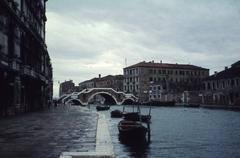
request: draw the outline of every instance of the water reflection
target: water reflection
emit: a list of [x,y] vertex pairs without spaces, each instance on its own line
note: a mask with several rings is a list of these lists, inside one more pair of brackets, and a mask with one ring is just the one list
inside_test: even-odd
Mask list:
[[[240,157],[240,113],[231,111],[219,110],[212,110],[200,108],[185,108],[177,107],[173,108],[165,107],[152,107],[151,142],[147,144],[145,140],[141,143],[131,142],[119,139],[118,130],[117,126],[121,118],[111,118],[109,111],[100,112],[105,114],[109,120],[109,124],[111,132],[115,155],[118,158],[132,157],[137,158],[145,157],[158,158],[158,157],[165,158],[169,158],[182,157],[186,158],[201,157],[223,158],[228,157]],[[141,113],[148,113],[148,107],[141,107]],[[116,110],[114,109],[122,110],[122,106],[114,106],[110,110]]]
[[141,157],[147,157],[149,150],[150,141],[149,141],[145,138],[140,139],[136,140],[131,139],[127,139],[118,135],[118,139],[121,144],[124,145],[126,149],[130,154],[129,156],[138,158]]

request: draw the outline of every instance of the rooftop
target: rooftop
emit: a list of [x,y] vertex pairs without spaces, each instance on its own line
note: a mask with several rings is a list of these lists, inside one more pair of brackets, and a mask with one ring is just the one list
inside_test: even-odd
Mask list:
[[224,68],[226,69],[222,71],[212,75],[207,78],[206,80],[213,80],[226,79],[238,77],[240,77],[240,61],[237,62],[233,64],[232,65],[230,68]]
[[177,64],[163,63],[156,63],[152,61],[153,62],[147,62],[143,61],[143,62],[138,63],[125,68],[123,69],[130,68],[140,67],[151,68],[162,68],[177,69],[186,69],[197,70],[195,69],[200,70],[210,70],[208,69],[197,66],[188,64],[181,64],[175,63]]

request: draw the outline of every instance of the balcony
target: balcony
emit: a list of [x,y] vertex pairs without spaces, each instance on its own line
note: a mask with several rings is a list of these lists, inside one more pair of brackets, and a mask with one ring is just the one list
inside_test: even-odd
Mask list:
[[30,76],[34,78],[38,77],[37,76],[36,74],[37,74],[32,68],[30,71]]
[[5,66],[9,66],[9,58],[4,54],[3,53],[0,49],[0,64]]
[[10,66],[12,70],[17,71],[21,70],[20,69],[20,66],[18,62],[15,60],[12,61]]
[[23,69],[22,70],[24,75],[26,75],[30,76],[31,74],[31,70],[30,66],[23,66]]

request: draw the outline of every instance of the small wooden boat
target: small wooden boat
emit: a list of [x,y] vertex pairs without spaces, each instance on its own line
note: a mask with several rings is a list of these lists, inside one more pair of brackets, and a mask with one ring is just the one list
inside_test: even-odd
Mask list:
[[134,139],[138,140],[140,139],[144,139],[146,138],[146,134],[148,130],[145,126],[143,126],[140,122],[134,121],[121,120],[118,125],[119,135],[121,138]]
[[111,117],[114,118],[120,118],[124,115],[123,114],[120,110],[113,110],[111,113]]
[[104,106],[98,105],[97,107],[96,105],[96,110],[99,111],[109,110],[110,108],[110,106]]

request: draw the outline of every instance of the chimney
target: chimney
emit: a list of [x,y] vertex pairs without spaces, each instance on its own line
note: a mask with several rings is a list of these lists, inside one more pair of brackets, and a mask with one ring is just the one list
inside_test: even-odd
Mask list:
[[225,70],[229,69],[227,68],[229,67],[225,66]]
[[99,74],[99,80],[101,78],[101,74]]
[[152,60],[152,63],[154,63],[154,60]]
[[216,71],[214,71],[214,76],[216,76],[218,72]]
[[162,64],[162,60],[160,60],[161,65]]

